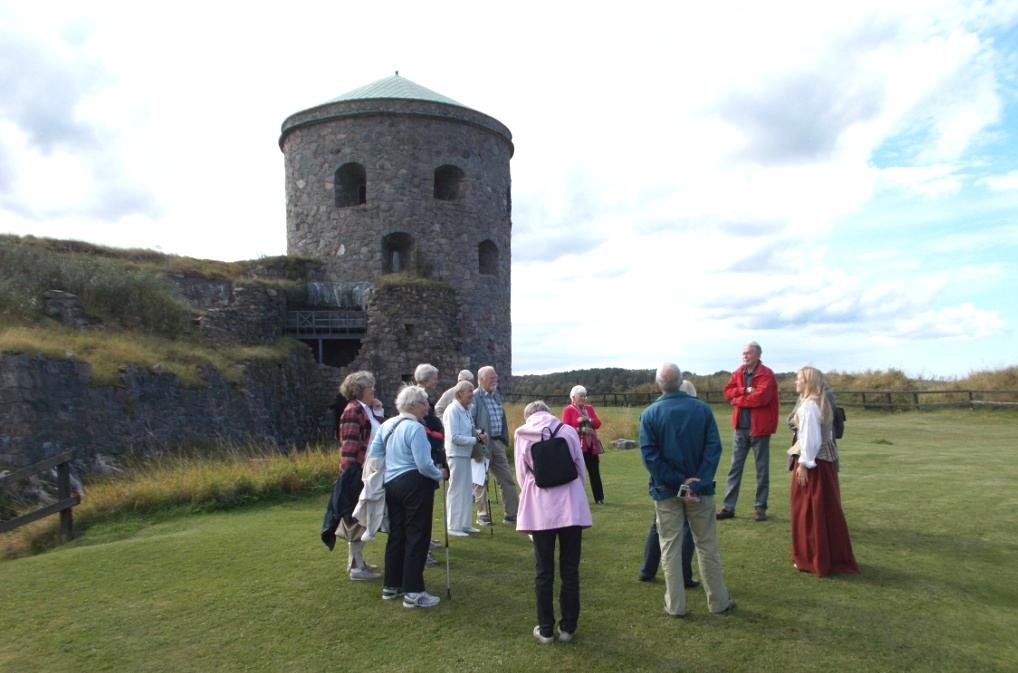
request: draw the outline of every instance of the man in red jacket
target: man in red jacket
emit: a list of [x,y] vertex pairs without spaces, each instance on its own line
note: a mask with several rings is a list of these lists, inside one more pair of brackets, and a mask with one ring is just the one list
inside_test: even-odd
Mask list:
[[750,342],[744,346],[742,354],[743,364],[732,375],[724,390],[724,394],[733,408],[732,421],[734,432],[732,462],[727,478],[727,490],[722,509],[716,513],[717,520],[734,518],[744,466],[749,450],[753,451],[756,465],[757,485],[755,503],[755,521],[765,521],[769,486],[769,441],[777,426],[779,407],[777,384],[773,372],[760,361],[762,350],[758,343]]

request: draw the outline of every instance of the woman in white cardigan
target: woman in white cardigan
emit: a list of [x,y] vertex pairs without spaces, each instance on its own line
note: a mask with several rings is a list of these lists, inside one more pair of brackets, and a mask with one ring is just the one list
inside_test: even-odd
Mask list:
[[447,406],[443,415],[443,423],[445,430],[445,450],[450,472],[447,496],[447,522],[449,535],[463,537],[480,531],[471,525],[473,503],[471,469],[471,454],[479,438],[468,410],[473,401],[474,391],[473,384],[468,381],[460,381],[454,388],[454,401]]

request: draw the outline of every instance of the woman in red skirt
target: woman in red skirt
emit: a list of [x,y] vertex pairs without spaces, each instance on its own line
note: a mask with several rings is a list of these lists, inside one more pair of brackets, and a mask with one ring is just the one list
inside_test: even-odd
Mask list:
[[858,567],[854,558],[846,522],[842,509],[838,478],[837,449],[833,434],[833,408],[826,393],[827,386],[823,375],[818,369],[806,366],[797,373],[796,390],[800,396],[794,416],[796,440],[789,452],[792,457],[791,503],[792,557],[795,567],[801,571],[811,572],[821,577],[837,573],[858,573]]

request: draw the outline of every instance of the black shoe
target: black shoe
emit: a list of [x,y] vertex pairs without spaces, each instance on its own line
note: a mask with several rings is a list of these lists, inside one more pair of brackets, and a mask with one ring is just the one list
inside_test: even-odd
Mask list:
[[685,588],[695,588],[699,587],[701,583],[697,580],[691,579],[684,583]]
[[639,581],[644,582],[651,582],[655,579],[654,578],[653,576],[647,576],[639,573],[638,577]]
[[716,519],[718,520],[729,519],[734,518],[735,515],[734,510],[731,510],[723,508],[716,513]]
[[768,518],[765,509],[757,508],[755,510],[754,520],[758,522],[766,521]]

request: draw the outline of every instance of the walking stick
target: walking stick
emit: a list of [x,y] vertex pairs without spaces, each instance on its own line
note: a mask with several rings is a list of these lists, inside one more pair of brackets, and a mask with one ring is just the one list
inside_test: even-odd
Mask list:
[[494,521],[491,503],[489,484],[489,474],[487,469],[485,475],[485,492],[489,522],[489,526],[491,533],[492,538],[494,534]]
[[448,510],[447,500],[448,494],[448,480],[445,480],[445,485],[443,499],[443,517],[445,528],[446,567],[446,578],[447,598],[451,600],[451,582],[450,567],[449,544],[449,534],[447,510]]

